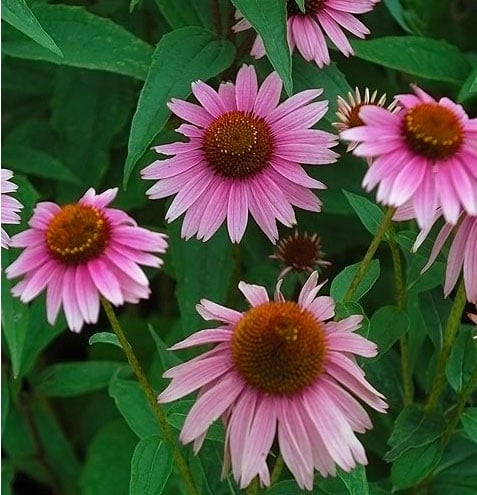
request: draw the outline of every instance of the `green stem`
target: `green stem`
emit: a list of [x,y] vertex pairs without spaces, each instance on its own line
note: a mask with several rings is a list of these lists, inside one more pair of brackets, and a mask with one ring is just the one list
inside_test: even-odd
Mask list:
[[375,253],[379,246],[386,232],[391,224],[395,209],[396,208],[389,207],[386,212],[362,261],[345,295],[343,301],[344,303],[351,301],[354,297],[357,289],[367,271]]
[[427,402],[424,408],[425,413],[433,411],[436,407],[445,384],[445,371],[447,362],[458,330],[462,315],[466,302],[466,294],[463,279],[459,285],[447,322],[444,332],[444,339],[442,348],[439,357],[436,371]]
[[272,487],[279,481],[282,470],[284,465],[284,461],[282,456],[280,452],[276,459],[274,467],[271,476],[271,485]]
[[124,352],[136,376],[162,432],[165,441],[173,448],[176,464],[184,480],[190,495],[198,495],[192,476],[185,460],[179,448],[166,418],[165,414],[159,404],[157,403],[156,396],[136,356],[123,331],[111,305],[107,300],[101,297],[101,302],[112,328],[117,336]]
[[[396,296],[396,304],[399,310],[405,311],[406,307],[406,295],[403,274],[403,269],[401,255],[399,249],[395,240],[394,235],[391,235],[389,241],[389,245],[392,257]],[[403,391],[404,405],[408,405],[412,403],[413,399],[413,386],[409,358],[408,340],[407,335],[402,335],[400,338],[400,346],[401,364]]]
[[467,384],[463,390],[458,395],[457,405],[453,412],[452,417],[451,415],[445,434],[444,432],[443,441],[444,446],[446,445],[449,439],[452,435],[458,424],[464,410],[466,404],[468,400],[474,391],[477,387],[477,366],[476,366]]

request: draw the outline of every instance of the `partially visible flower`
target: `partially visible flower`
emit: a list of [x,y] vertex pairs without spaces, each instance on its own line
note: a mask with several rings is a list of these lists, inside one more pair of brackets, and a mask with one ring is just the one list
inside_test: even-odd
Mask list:
[[365,451],[354,432],[362,433],[373,426],[369,417],[357,398],[383,413],[387,407],[384,397],[367,382],[354,356],[374,357],[377,353],[376,345],[355,332],[361,325],[362,315],[354,315],[337,322],[333,320],[335,304],[331,296],[316,296],[323,284],[318,285],[318,274],[314,271],[303,286],[297,302],[285,301],[278,284],[271,302],[264,287],[242,283],[238,286],[252,307],[243,314],[204,299],[196,308],[204,320],[216,320],[222,322],[218,328],[199,331],[171,348],[175,350],[206,344],[215,344],[214,348],[187,362],[165,371],[164,376],[173,380],[158,398],[158,402],[171,402],[199,390],[198,399],[187,416],[179,439],[184,443],[194,442],[194,451],[199,451],[209,426],[220,417],[226,425],[225,459],[230,462],[235,481],[244,489],[257,474],[264,485],[271,484],[267,459],[276,438],[283,459],[301,488],[312,489],[314,468],[324,476],[336,474],[336,465],[349,472],[358,464],[367,464]]
[[166,236],[137,226],[136,222],[123,211],[107,207],[117,194],[117,188],[107,190],[99,195],[91,187],[78,202],[61,207],[51,202],[42,202],[37,204],[29,224],[31,228],[12,237],[10,246],[24,248],[18,259],[5,270],[8,278],[24,277],[11,291],[25,303],[32,300],[46,288],[47,318],[50,324],[54,323],[62,305],[70,329],[79,333],[84,323],[96,323],[99,315],[100,295],[116,306],[127,302],[136,303],[141,299],[149,297],[150,292],[148,279],[139,265],[159,267],[163,261],[150,252],[164,253],[167,247]]
[[[10,196],[9,193],[16,191],[19,187],[9,180],[13,177],[13,172],[7,169],[1,169],[1,224],[16,224],[20,223],[20,217],[18,213],[24,206],[16,199]],[[8,248],[10,238],[2,226],[1,231],[1,248]]]
[[445,97],[437,101],[414,85],[414,93],[397,96],[398,104],[404,108],[397,113],[375,106],[363,106],[358,115],[366,125],[342,131],[341,137],[347,140],[360,143],[354,150],[355,155],[372,159],[373,163],[364,177],[363,185],[368,191],[378,185],[377,201],[396,207],[411,202],[419,227],[426,228],[431,224],[436,210],[440,207],[447,222],[456,224],[462,210],[471,215],[477,215],[477,119],[469,119],[462,107]]
[[[338,98],[338,110],[336,114],[340,121],[333,124],[340,133],[347,129],[364,125],[364,123],[359,116],[359,111],[363,105],[374,105],[380,107],[385,107],[386,101],[386,94],[384,94],[377,100],[377,90],[370,93],[369,88],[365,87],[364,97],[362,97],[358,87],[355,87],[354,92],[349,91],[347,100],[339,95]],[[400,110],[395,99],[385,108],[394,113]],[[350,142],[347,147],[347,151],[352,151],[360,142]]]
[[[469,313],[467,313],[468,318],[472,321],[475,326],[477,327],[477,314]],[[475,337],[474,335],[474,339],[477,339],[477,334]]]
[[[294,0],[287,0],[287,34],[290,51],[294,50],[295,46],[306,61],[313,61],[321,68],[331,62],[325,36],[347,57],[355,53],[346,36],[344,30],[348,31],[360,38],[365,38],[371,31],[352,14],[363,14],[372,10],[379,0],[305,0],[305,13],[301,12]],[[232,27],[235,32],[245,31],[253,27],[238,10],[235,15],[238,22]],[[251,55],[258,59],[265,55],[265,48],[262,39],[258,34],[251,50]]]
[[320,238],[315,232],[312,236],[307,233],[300,233],[296,229],[294,234],[279,240],[275,252],[269,258],[275,259],[283,263],[284,267],[278,276],[279,280],[292,270],[304,272],[310,274],[319,267],[326,267],[332,264],[322,258],[324,253],[321,250]]
[[[448,238],[454,232],[448,256],[445,276],[444,293],[446,297],[452,292],[462,272],[467,299],[470,303],[477,304],[477,216],[471,216],[463,214],[460,219],[457,226],[447,223],[442,227],[436,238],[429,260],[422,270],[423,273],[433,264]],[[423,234],[416,244],[415,249],[423,241],[428,232],[424,230]]]
[[178,142],[155,147],[157,152],[174,156],[166,160],[157,160],[142,171],[142,178],[159,181],[146,192],[152,200],[176,194],[166,214],[166,220],[170,222],[185,213],[181,235],[187,239],[195,235],[204,241],[208,240],[226,219],[231,242],[240,242],[247,226],[249,211],[259,226],[273,243],[278,237],[276,219],[289,227],[296,223],[293,205],[311,211],[320,211],[321,202],[309,189],[326,189],[324,184],[308,176],[300,164],[326,164],[335,162],[339,155],[329,149],[337,144],[337,136],[311,127],[326,114],[328,101],[313,102],[323,91],[312,89],[304,91],[279,104],[282,82],[276,73],[270,74],[259,88],[254,66],[244,66],[238,71],[236,83],[222,83],[217,92],[201,81],[192,84],[192,92],[201,105],[173,99],[168,106],[176,115],[190,122],[179,127],[176,131],[190,138],[188,142]]

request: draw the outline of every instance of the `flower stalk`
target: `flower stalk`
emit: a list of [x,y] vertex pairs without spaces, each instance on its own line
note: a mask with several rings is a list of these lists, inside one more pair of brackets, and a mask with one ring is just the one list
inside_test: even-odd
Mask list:
[[176,442],[166,418],[165,414],[160,405],[157,403],[156,396],[126,336],[123,331],[112,306],[105,298],[101,297],[101,302],[113,330],[117,336],[123,350],[138,380],[140,386],[143,391],[155,417],[159,425],[165,441],[172,447],[176,464],[186,485],[189,495],[199,495],[194,483],[192,476],[185,460]]

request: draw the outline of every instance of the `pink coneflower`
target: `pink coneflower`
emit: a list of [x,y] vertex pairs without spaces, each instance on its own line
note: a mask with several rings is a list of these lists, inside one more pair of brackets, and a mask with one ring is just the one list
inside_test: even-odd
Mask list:
[[[14,192],[18,189],[17,185],[10,181],[13,176],[13,172],[7,169],[1,169],[1,224],[16,224],[20,223],[20,217],[18,213],[24,206],[16,199],[9,196],[9,193]],[[10,239],[3,227],[1,229],[1,248],[8,248]]]
[[191,123],[182,125],[176,130],[190,140],[155,147],[159,153],[175,156],[166,160],[158,160],[141,171],[144,179],[160,180],[148,190],[149,197],[153,200],[177,194],[165,216],[169,223],[185,212],[181,235],[187,239],[195,235],[205,241],[213,235],[226,218],[231,242],[240,242],[246,228],[249,212],[272,242],[278,238],[276,219],[289,227],[296,222],[292,205],[311,211],[320,211],[321,202],[309,189],[325,189],[324,184],[308,176],[299,164],[327,164],[336,161],[338,155],[328,148],[337,145],[336,136],[327,132],[310,128],[327,112],[327,101],[313,102],[323,91],[314,89],[301,92],[279,105],[282,82],[276,73],[270,74],[259,88],[254,67],[244,65],[238,72],[236,84],[230,82],[221,84],[218,93],[208,85],[200,81],[192,84],[192,92],[202,106],[175,99],[168,106],[175,114]]
[[[347,56],[353,55],[354,52],[345,34],[343,28],[358,37],[363,38],[370,33],[369,29],[352,14],[361,14],[371,11],[379,0],[305,0],[305,13],[301,12],[294,0],[287,0],[287,32],[288,42],[291,52],[296,47],[305,60],[314,62],[321,68],[331,62],[325,36],[328,37],[341,53]],[[258,34],[251,51],[251,55],[258,59],[265,55],[265,48],[262,39]],[[233,28],[235,32],[245,31],[253,27],[237,10],[236,15],[237,22]]]
[[[465,288],[467,300],[473,304],[477,304],[477,216],[461,215],[457,227],[447,222],[442,228],[436,238],[429,260],[422,270],[422,272],[426,271],[434,262],[452,232],[455,232],[448,255],[446,270],[444,289],[444,293],[446,297],[450,294],[457,282],[461,273],[463,274]],[[423,234],[415,247],[423,241],[428,232],[429,228]]]
[[432,222],[436,210],[440,207],[446,220],[452,224],[456,223],[462,208],[471,215],[477,215],[477,119],[469,119],[463,108],[445,97],[437,101],[419,88],[414,86],[415,93],[397,96],[399,104],[403,109],[396,113],[374,106],[363,106],[358,115],[366,125],[345,130],[341,134],[341,138],[362,143],[354,149],[354,154],[374,160],[362,183],[368,191],[378,185],[377,200],[385,204],[398,207],[410,201],[420,227],[424,228]]
[[[340,121],[333,124],[340,133],[347,129],[364,125],[364,123],[359,116],[359,112],[362,106],[367,105],[374,105],[380,107],[385,107],[386,103],[386,93],[377,98],[378,93],[376,89],[371,94],[368,87],[365,88],[364,96],[362,96],[358,87],[355,87],[354,92],[348,92],[348,98],[346,99],[338,95],[338,109],[336,114]],[[393,113],[398,111],[397,101],[393,100],[386,108]],[[348,144],[347,151],[352,151],[360,142],[352,142]]]
[[140,299],[148,297],[150,292],[148,280],[138,264],[159,268],[163,261],[149,252],[164,253],[167,247],[166,236],[138,227],[135,221],[123,211],[107,207],[117,194],[117,188],[107,190],[99,195],[91,187],[78,202],[61,207],[51,202],[42,202],[37,204],[29,224],[31,228],[12,237],[10,246],[25,248],[17,260],[6,269],[7,278],[24,277],[11,291],[26,304],[46,288],[47,320],[53,325],[62,305],[70,329],[79,333],[84,322],[94,323],[98,320],[100,295],[116,306],[127,302],[136,303]]
[[312,235],[295,230],[295,232],[291,235],[279,240],[275,252],[269,257],[279,261],[285,266],[278,276],[279,280],[291,271],[304,272],[310,274],[316,269],[320,267],[327,267],[332,264],[322,258],[324,254],[321,249],[320,237],[316,233]]
[[368,415],[355,397],[359,398],[378,411],[384,412],[387,406],[382,395],[365,380],[364,373],[357,364],[354,355],[373,357],[377,352],[375,344],[354,332],[360,327],[362,315],[354,315],[338,322],[330,321],[334,314],[334,300],[327,296],[316,297],[322,285],[317,285],[318,275],[314,271],[303,286],[297,302],[285,301],[278,286],[271,302],[264,287],[240,283],[239,288],[252,307],[242,314],[204,299],[196,308],[204,319],[222,321],[221,327],[199,331],[171,348],[175,350],[206,344],[215,344],[214,348],[185,363],[170,369],[163,375],[173,380],[158,398],[159,402],[171,402],[199,389],[199,397],[186,418],[180,437],[183,443],[194,441],[194,450],[198,452],[211,423],[221,417],[226,425],[225,458],[230,460],[233,475],[243,489],[258,475],[263,485],[270,485],[267,457],[276,437],[284,460],[300,487],[312,490],[314,468],[324,476],[336,474],[336,465],[347,471],[367,462],[365,450],[353,432],[363,432],[373,426]]

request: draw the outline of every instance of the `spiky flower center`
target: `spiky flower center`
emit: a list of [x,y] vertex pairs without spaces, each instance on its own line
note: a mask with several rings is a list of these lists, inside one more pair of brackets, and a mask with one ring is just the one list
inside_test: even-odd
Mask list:
[[235,329],[232,342],[233,359],[239,372],[250,385],[265,393],[283,395],[295,394],[313,383],[323,370],[326,347],[324,328],[322,323],[316,320],[311,312],[290,301],[284,302],[270,302],[252,308],[244,314]]
[[273,140],[269,127],[263,119],[243,111],[232,111],[222,115],[213,121],[206,129],[203,141],[203,148],[208,162],[214,171],[227,178],[240,179],[252,177],[267,166],[273,150]]
[[286,265],[298,270],[302,270],[307,271],[312,270],[315,265],[320,261],[320,238],[316,235],[310,236],[306,234],[295,233],[295,235],[286,238],[279,242],[277,246],[276,257]]
[[305,13],[302,12],[298,6],[295,0],[287,0],[287,10],[288,16],[295,15],[311,15],[316,14],[319,10],[324,1],[325,0],[305,0]]
[[346,116],[347,118],[347,122],[346,122],[349,128],[356,127],[364,125],[364,123],[360,117],[359,116],[359,112],[364,103],[360,102],[362,103],[357,103],[351,107],[351,108]]
[[51,219],[46,231],[46,241],[48,249],[54,257],[64,264],[69,265],[76,265],[87,262],[103,253],[107,245],[110,235],[110,227],[107,220],[99,210],[92,206],[77,204],[70,204],[65,206]]
[[459,150],[463,140],[463,129],[460,121],[457,115],[450,109],[437,103],[420,103],[407,111],[404,118],[403,132],[409,146],[413,151],[432,160],[440,160],[450,158]]

